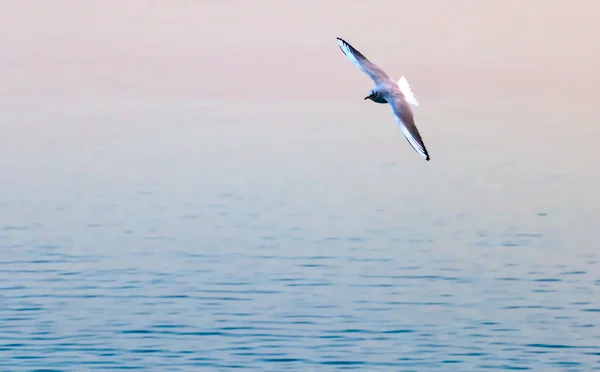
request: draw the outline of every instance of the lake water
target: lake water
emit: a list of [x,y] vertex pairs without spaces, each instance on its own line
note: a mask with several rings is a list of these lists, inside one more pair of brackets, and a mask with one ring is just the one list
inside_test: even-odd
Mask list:
[[[0,81],[0,371],[85,371],[89,370],[222,371],[241,369],[264,371],[474,371],[489,370],[600,371],[599,153],[597,47],[597,5],[565,7],[561,1],[499,2],[456,1],[452,3],[379,1],[381,8],[338,1],[275,4],[269,1],[159,4],[124,7],[118,2],[93,5],[64,0],[63,6],[10,4],[0,16]],[[406,75],[421,106],[414,109],[417,124],[432,158],[427,163],[412,150],[395,124],[388,106],[363,101],[372,84],[338,49],[334,37],[342,36],[396,78]],[[400,14],[402,31],[380,33],[382,25],[397,27]]]
[[[426,163],[406,144],[392,121],[361,133],[359,124],[374,115],[386,123],[387,110],[353,104],[288,104],[266,112],[262,106],[209,103],[205,104],[98,106],[77,110],[66,108],[40,109],[5,118],[2,160],[0,294],[0,365],[3,370],[96,370],[119,369],[169,370],[342,370],[409,371],[511,369],[587,371],[600,368],[599,291],[596,204],[586,204],[582,176],[560,174],[560,168],[534,168],[526,157],[500,156],[500,145],[457,160],[455,148],[467,148],[473,139],[441,127],[442,136],[427,124],[433,161]],[[266,114],[275,122],[288,120],[285,126],[264,125]],[[44,133],[31,136],[31,125]]]

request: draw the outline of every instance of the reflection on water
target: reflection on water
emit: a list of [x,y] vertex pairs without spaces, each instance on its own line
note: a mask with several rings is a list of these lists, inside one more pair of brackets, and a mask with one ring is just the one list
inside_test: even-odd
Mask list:
[[[9,250],[11,258],[2,263],[2,339],[3,367],[12,370],[15,366],[59,370],[76,364],[85,369],[124,368],[186,370],[202,367],[268,370],[338,370],[341,366],[372,370],[446,370],[448,363],[461,370],[498,369],[590,370],[599,357],[597,322],[597,285],[586,269],[597,264],[593,259],[583,260],[575,272],[565,265],[547,266],[513,262],[502,246],[490,248],[468,261],[436,257],[433,244],[389,243],[372,252],[372,239],[340,238],[316,242],[301,238],[280,239],[269,244],[279,246],[278,252],[259,242],[218,252],[198,243],[198,253],[184,252],[181,238],[162,239],[162,251],[94,256],[65,254],[66,247],[16,244]],[[493,259],[498,269],[487,271],[484,264],[473,263]],[[142,238],[138,243],[143,246],[147,240]],[[526,243],[520,249],[532,249]],[[17,236],[7,231],[3,236]]]
[[[418,111],[433,161],[424,163],[405,142],[388,112],[353,103],[346,105],[291,105],[274,108],[233,105],[67,109],[6,115],[1,157],[0,270],[0,365],[3,370],[50,370],[87,369],[226,370],[237,368],[274,371],[354,369],[384,371],[515,369],[587,371],[600,368],[598,256],[594,244],[597,204],[592,198],[594,174],[573,171],[560,163],[546,164],[540,153],[550,154],[560,139],[551,137],[537,149],[505,148],[506,131],[498,130],[494,141],[479,142],[486,135],[472,122],[473,135],[428,121],[426,112]],[[450,119],[458,114],[446,106]]]

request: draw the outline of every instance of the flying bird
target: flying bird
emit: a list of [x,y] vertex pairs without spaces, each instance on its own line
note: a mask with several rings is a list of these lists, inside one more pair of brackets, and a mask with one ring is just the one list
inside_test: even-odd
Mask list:
[[337,39],[339,47],[352,63],[369,76],[374,82],[376,87],[370,91],[369,95],[365,98],[381,104],[389,103],[396,121],[407,140],[416,152],[428,161],[430,157],[419,132],[414,122],[414,118],[410,105],[420,106],[418,102],[415,98],[405,77],[403,76],[396,82],[392,81],[386,73],[381,68],[369,61],[366,57],[344,40],[338,37]]

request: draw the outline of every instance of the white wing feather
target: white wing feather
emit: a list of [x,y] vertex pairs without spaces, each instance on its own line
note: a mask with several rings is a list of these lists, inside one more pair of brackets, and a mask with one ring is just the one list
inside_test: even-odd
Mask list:
[[398,81],[397,83],[401,91],[404,95],[407,101],[411,104],[418,107],[420,105],[419,104],[414,95],[406,79],[403,75]]

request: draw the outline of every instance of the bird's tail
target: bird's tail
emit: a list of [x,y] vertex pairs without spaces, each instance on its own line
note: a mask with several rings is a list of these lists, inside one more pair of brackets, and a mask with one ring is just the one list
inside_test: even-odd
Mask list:
[[419,104],[414,95],[406,79],[403,75],[398,81],[397,83],[401,91],[404,95],[407,101],[411,104],[415,106],[419,106]]

